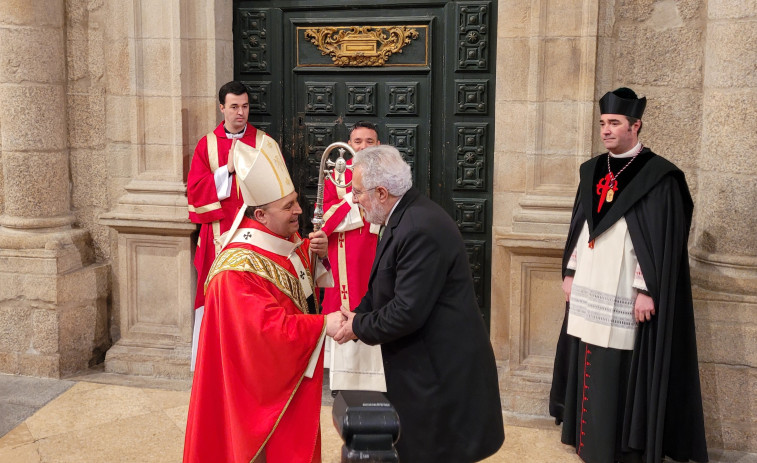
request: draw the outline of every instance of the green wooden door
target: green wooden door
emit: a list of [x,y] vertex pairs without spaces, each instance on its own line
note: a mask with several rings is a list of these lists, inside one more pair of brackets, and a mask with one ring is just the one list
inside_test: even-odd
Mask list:
[[490,309],[491,230],[495,69],[496,1],[373,1],[364,5],[346,1],[258,0],[234,2],[234,33],[235,79],[246,82],[251,94],[250,121],[279,140],[304,209],[303,230],[309,230],[318,179],[318,167],[324,148],[334,141],[346,141],[350,126],[360,120],[372,121],[378,127],[380,142],[396,146],[412,167],[415,187],[445,208],[457,222],[467,246],[479,304],[488,324]]

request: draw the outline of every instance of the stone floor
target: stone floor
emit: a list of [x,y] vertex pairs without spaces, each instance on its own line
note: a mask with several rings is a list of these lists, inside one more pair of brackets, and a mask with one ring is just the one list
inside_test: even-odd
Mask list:
[[75,382],[41,378],[31,378],[20,376],[0,375],[0,436],[4,435],[28,418],[39,409],[75,384]]
[[[0,463],[29,463],[174,462],[181,462],[189,393],[189,382],[137,378],[94,372],[87,375],[63,381],[0,375]],[[487,459],[487,463],[513,462],[524,463],[565,462],[580,462],[572,448],[561,444],[558,427],[536,428],[519,426],[515,423],[506,425],[506,442],[497,454]],[[339,463],[341,442],[331,421],[330,395],[326,389],[321,414],[324,463]],[[756,455],[724,454],[712,455],[711,462],[757,463]]]

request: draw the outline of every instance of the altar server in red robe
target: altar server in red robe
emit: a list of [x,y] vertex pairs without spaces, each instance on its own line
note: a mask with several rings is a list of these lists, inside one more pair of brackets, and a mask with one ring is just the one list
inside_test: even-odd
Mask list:
[[224,119],[214,130],[201,138],[195,149],[187,180],[187,193],[189,218],[192,222],[201,224],[194,261],[198,276],[195,300],[195,318],[193,338],[191,369],[194,369],[198,335],[204,308],[204,283],[222,241],[221,235],[229,229],[237,212],[243,204],[243,199],[236,185],[233,162],[229,162],[229,152],[236,139],[252,147],[258,146],[259,140],[266,134],[248,123],[249,107],[249,97],[246,86],[240,82],[232,81],[222,86],[219,91],[219,107]]
[[[352,203],[352,185],[340,189],[331,181],[327,180],[324,185],[324,223],[322,230],[329,236],[328,257],[333,266],[334,287],[324,289],[323,313],[339,312],[341,305],[353,311],[367,291],[370,272],[378,242],[379,224],[370,224],[363,216],[357,204]],[[330,387],[334,395],[339,390],[365,390],[386,391],[380,346],[369,346],[361,341],[339,345],[327,340],[327,357],[325,362],[329,370]],[[380,145],[376,125],[367,121],[358,121],[351,127],[348,143],[356,152],[368,147]],[[352,170],[347,170],[339,182],[345,184],[352,180]],[[350,157],[346,164],[353,164]]]
[[[323,378],[322,347],[325,335],[334,335],[342,320],[341,314],[319,315],[311,309],[314,281],[322,288],[334,283],[323,259],[327,254],[327,238],[323,232],[312,233],[305,241],[298,234],[298,218],[301,212],[296,193],[276,142],[267,137],[257,149],[240,141],[234,145],[234,163],[244,204],[233,224],[205,282],[205,313],[200,332],[200,341],[187,421],[184,455],[184,463],[224,462],[289,463],[321,461],[319,421]],[[314,266],[310,262],[310,250],[319,256]]]

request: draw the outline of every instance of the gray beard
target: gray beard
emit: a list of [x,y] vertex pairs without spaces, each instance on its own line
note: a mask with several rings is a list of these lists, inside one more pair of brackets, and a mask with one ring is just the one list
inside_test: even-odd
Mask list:
[[376,208],[376,204],[373,203],[373,200],[370,200],[373,211],[369,211],[361,205],[359,205],[362,210],[364,214],[365,220],[372,224],[383,225],[386,220],[386,214]]

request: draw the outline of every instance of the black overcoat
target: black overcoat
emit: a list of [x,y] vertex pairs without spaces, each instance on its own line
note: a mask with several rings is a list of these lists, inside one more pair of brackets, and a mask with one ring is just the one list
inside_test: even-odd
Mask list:
[[[653,156],[639,172],[615,205],[599,223],[592,223],[593,174],[598,161],[606,158],[600,155],[584,163],[580,170],[580,182],[563,259],[563,277],[571,253],[577,243],[583,224],[588,221],[590,240],[604,232],[621,217],[625,217],[630,235],[646,285],[655,305],[656,315],[648,322],[639,324],[632,355],[627,400],[620,414],[622,418],[622,451],[639,450],[647,463],[658,463],[666,455],[678,461],[706,462],[708,458],[706,447],[687,246],[693,208],[693,204],[683,172],[667,160],[651,152]],[[550,414],[560,421],[575,420],[564,415],[566,394],[575,395],[575,391],[566,391],[569,363],[578,361],[569,353],[576,350],[578,339],[566,333],[568,307],[558,342],[549,408]]]
[[473,281],[463,240],[456,224],[443,209],[412,188],[402,198],[391,216],[377,249],[367,293],[355,311],[353,330],[360,340],[370,345],[381,344],[389,399],[396,408],[400,418],[400,437],[397,447],[402,462],[411,463],[433,462],[473,462],[494,454],[505,440],[495,359],[487,331],[475,298]]

